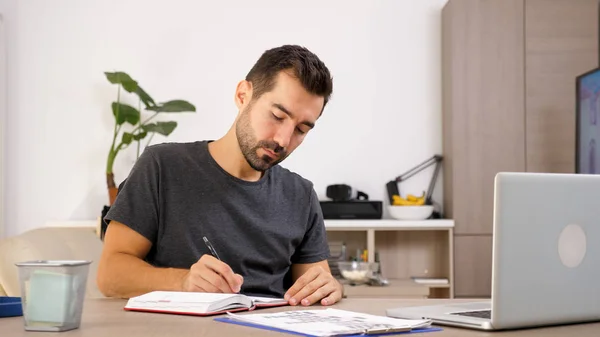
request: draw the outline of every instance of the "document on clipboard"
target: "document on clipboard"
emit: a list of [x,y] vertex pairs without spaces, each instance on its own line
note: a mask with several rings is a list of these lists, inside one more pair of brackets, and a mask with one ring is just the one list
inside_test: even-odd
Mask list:
[[[408,332],[416,330],[420,332],[428,331],[431,325],[431,320],[409,320],[386,317],[330,308],[313,310],[297,310],[260,314],[240,314],[228,313],[227,317],[215,319],[218,321],[237,324],[289,333],[320,337],[329,336],[375,335]],[[430,330],[435,331],[440,329]]]

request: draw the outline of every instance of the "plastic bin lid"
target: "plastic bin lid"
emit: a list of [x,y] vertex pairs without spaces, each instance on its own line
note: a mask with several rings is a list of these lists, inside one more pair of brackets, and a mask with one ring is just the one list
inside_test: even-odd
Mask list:
[[30,261],[15,263],[16,266],[26,266],[30,267],[32,266],[36,267],[51,266],[75,266],[86,265],[91,263],[91,261],[83,260],[37,260],[33,261]]

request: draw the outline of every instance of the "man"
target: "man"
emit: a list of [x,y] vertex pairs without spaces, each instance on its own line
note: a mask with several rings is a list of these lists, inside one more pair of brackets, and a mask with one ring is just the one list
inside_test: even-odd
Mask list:
[[[234,99],[239,112],[230,130],[219,140],[188,143],[169,143],[147,147],[133,168],[106,217],[109,224],[96,280],[100,289],[106,296],[127,298],[155,290],[241,293],[260,296],[283,297],[292,305],[333,304],[342,298],[342,286],[332,276],[327,263],[329,252],[321,209],[311,182],[277,165],[299,146],[320,117],[332,91],[332,81],[328,68],[312,53],[303,47],[288,45],[266,51],[236,88]],[[214,254],[209,248],[211,242]]]

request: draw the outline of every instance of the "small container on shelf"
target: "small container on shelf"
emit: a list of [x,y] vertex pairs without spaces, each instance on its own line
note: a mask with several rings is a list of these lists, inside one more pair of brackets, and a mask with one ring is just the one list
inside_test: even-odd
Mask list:
[[351,284],[357,285],[360,284],[364,284],[368,282],[378,270],[379,263],[372,262],[374,263],[359,261],[338,261],[338,267],[343,278]]
[[389,213],[392,218],[399,220],[424,220],[430,218],[433,213],[434,209],[433,205],[392,205],[388,207]]

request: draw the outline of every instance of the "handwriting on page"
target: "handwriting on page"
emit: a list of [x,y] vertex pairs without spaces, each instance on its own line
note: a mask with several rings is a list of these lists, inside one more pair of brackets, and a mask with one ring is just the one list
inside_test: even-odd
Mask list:
[[377,332],[400,331],[410,330],[411,326],[409,321],[400,320],[384,317],[328,308],[324,310],[308,310],[286,311],[278,313],[273,313],[242,315],[228,314],[239,320],[255,323],[261,325],[279,328],[284,330],[291,331],[314,336],[330,336],[346,334],[355,334]]
[[326,315],[318,314],[314,312],[304,311],[288,311],[276,315],[263,317],[272,320],[279,320],[280,323],[289,324],[321,323],[327,323],[340,326],[354,330],[390,329],[394,328],[396,325],[385,323],[369,322],[366,317],[354,316],[345,316],[332,314]]

